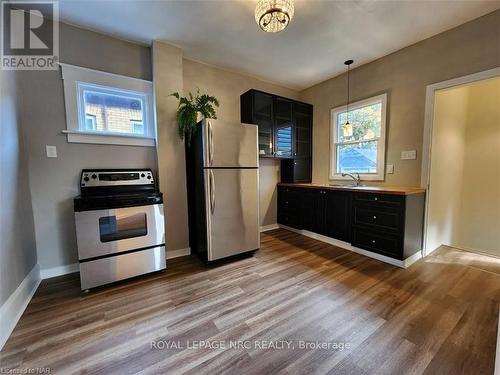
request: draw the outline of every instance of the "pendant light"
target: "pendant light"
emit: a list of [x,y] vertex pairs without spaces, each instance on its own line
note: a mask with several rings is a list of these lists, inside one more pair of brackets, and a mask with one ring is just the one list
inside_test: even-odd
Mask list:
[[353,133],[353,127],[351,123],[350,125],[349,118],[349,114],[350,92],[350,65],[354,62],[352,59],[344,62],[348,69],[347,74],[347,94],[346,115],[346,123],[342,125],[342,131],[343,137],[352,137]]

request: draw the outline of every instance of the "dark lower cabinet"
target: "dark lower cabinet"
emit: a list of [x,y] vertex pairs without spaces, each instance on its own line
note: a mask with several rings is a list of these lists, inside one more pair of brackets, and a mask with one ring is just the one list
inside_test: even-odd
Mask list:
[[278,189],[278,223],[294,228],[307,230],[349,243],[356,247],[400,260],[404,260],[422,249],[425,193],[406,195],[395,195],[375,193],[351,192],[329,189],[323,189],[300,186],[280,185]]
[[300,209],[301,207],[301,196],[300,191],[295,189],[283,188],[278,191],[278,207],[281,207],[278,211],[278,223],[289,226],[297,229],[301,229]]
[[[297,229],[303,229],[337,239],[344,241],[349,241],[350,237],[350,193],[346,192],[315,189],[300,189],[283,187],[278,189],[278,223],[290,226]],[[290,200],[296,200],[296,203],[290,204]],[[293,213],[297,213],[296,217],[292,219]],[[293,205],[293,209],[289,208]]]
[[[305,189],[300,191],[300,199],[302,208],[301,213],[301,228],[313,232],[317,232],[318,228],[318,223],[321,219],[322,211],[323,213],[321,202],[321,195],[319,190],[309,189]],[[278,210],[279,213],[279,207]]]
[[351,193],[340,191],[333,191],[326,190],[324,197],[324,206],[325,210],[324,217],[324,235],[347,242],[349,242],[351,237],[350,229],[351,225]]

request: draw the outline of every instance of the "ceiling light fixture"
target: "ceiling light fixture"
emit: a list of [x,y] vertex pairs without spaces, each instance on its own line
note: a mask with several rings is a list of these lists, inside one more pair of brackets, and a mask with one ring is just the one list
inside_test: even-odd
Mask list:
[[349,114],[350,92],[350,65],[354,62],[352,59],[344,62],[348,69],[347,74],[347,94],[346,115],[346,122],[342,127],[342,133],[344,137],[351,137],[353,134],[353,128],[349,121]]
[[294,14],[294,5],[293,0],[259,0],[255,9],[255,20],[261,29],[266,32],[279,32],[286,28],[292,19]]

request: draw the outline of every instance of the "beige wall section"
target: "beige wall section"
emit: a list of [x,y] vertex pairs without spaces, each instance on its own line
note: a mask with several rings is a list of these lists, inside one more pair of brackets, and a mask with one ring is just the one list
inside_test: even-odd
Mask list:
[[459,239],[459,229],[461,225],[460,209],[462,189],[465,143],[468,97],[468,91],[467,87],[438,91],[435,95],[432,142],[432,154],[430,170],[430,186],[428,194],[429,206],[427,232],[427,251],[432,251],[442,245],[452,246],[457,244]]
[[160,42],[154,42],[152,49],[153,78],[154,84],[157,122],[157,142],[158,168],[160,189],[164,195],[165,200],[164,204],[166,228],[166,251],[185,249],[189,247],[185,164],[184,143],[179,139],[175,119],[177,100],[169,95],[174,92],[183,93],[183,65],[182,50],[174,46]]
[[[427,85],[500,66],[500,10],[499,10],[403,49],[377,60],[353,69],[351,77],[351,100],[355,101],[385,92],[388,92],[388,123],[386,164],[394,164],[396,173],[387,175],[383,185],[420,186],[421,156],[423,133],[425,102],[425,89]],[[342,74],[305,90],[301,94],[301,99],[314,105],[313,149],[313,182],[327,183],[329,176],[329,141],[330,109],[345,104],[346,92],[346,75]],[[417,150],[417,160],[400,160],[400,153],[404,150]]]
[[468,99],[467,122],[465,134],[465,142],[461,207],[461,223],[458,244],[459,248],[481,251],[495,255],[500,257],[500,78],[471,85],[468,90]]
[[22,124],[22,104],[20,94],[19,72],[0,70],[0,210],[0,307],[17,288],[37,263],[37,259],[32,204],[29,186],[28,163]]
[[[263,81],[253,77],[240,74],[190,60],[184,59],[184,92],[194,91],[198,88],[202,91],[216,96],[220,102],[220,107],[217,112],[219,119],[236,123],[240,123],[240,95],[252,88],[294,99],[298,99],[298,92],[287,88]],[[277,223],[277,194],[276,185],[279,179],[279,162],[275,160],[260,159],[260,168],[259,172],[260,184],[260,207],[261,225],[270,225]]]
[[[68,265],[77,261],[77,249],[73,208],[73,198],[79,194],[79,180],[82,168],[140,168],[149,167],[156,170],[156,152],[154,147],[141,147],[68,143],[65,135],[60,132],[66,127],[62,79],[58,71],[24,71],[19,73],[22,79],[23,119],[29,156],[30,186],[34,213],[38,260],[42,269]],[[151,79],[150,48],[119,40],[108,36],[60,23],[60,58],[62,62],[142,79]],[[45,145],[53,145],[57,147],[58,158],[46,158]]]

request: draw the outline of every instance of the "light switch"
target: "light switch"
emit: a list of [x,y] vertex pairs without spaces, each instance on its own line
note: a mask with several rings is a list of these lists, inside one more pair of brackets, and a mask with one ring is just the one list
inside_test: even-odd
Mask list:
[[389,174],[393,174],[394,172],[394,165],[390,164],[389,163],[386,167],[386,173]]
[[57,158],[57,151],[56,146],[52,146],[46,145],[46,154],[48,158]]
[[401,154],[401,160],[414,160],[417,158],[416,154],[416,150],[411,150],[407,151],[402,151]]

